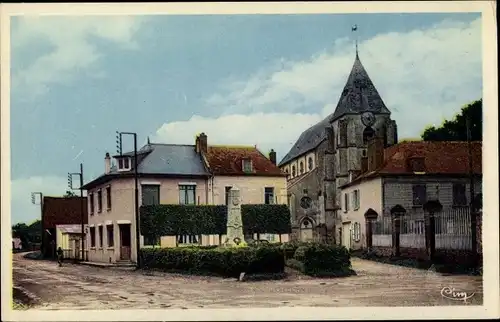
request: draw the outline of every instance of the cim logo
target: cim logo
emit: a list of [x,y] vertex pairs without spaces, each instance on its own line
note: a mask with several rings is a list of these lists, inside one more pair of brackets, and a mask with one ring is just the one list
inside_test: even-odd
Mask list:
[[464,301],[464,303],[467,303],[467,300],[471,298],[476,294],[472,293],[468,294],[469,293],[461,291],[457,291],[455,288],[449,287],[444,287],[441,291],[441,295],[445,298],[452,300],[460,301]]

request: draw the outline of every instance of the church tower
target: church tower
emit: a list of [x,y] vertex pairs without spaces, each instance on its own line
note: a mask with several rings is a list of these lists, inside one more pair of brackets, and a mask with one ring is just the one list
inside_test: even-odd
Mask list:
[[325,189],[331,196],[326,195],[326,201],[325,214],[326,218],[335,218],[335,226],[339,227],[340,214],[339,210],[342,203],[339,187],[347,183],[349,179],[366,170],[364,164],[367,160],[367,149],[369,140],[377,137],[382,139],[386,147],[397,143],[397,125],[390,117],[391,113],[384,103],[362,64],[356,48],[356,54],[354,63],[335,110],[329,120],[331,127],[327,136],[329,150],[325,155],[325,176],[324,181]]

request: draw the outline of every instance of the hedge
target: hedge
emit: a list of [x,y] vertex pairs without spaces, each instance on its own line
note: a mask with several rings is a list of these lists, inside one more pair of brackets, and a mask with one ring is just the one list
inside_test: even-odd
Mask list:
[[293,258],[287,260],[286,264],[291,267],[307,275],[321,277],[326,276],[335,277],[346,276],[355,274],[351,267],[350,257],[350,253],[345,247],[337,245],[331,245],[316,243],[302,243],[302,245],[296,248]]
[[228,248],[221,247],[217,248],[185,247],[177,248],[141,249],[140,253],[141,259],[141,264],[143,269],[156,269],[164,271],[177,272],[181,272],[199,275],[217,275],[227,277],[238,277],[240,273],[244,272],[248,275],[257,274],[275,274],[284,272],[285,262],[282,251],[278,248],[262,247]]
[[[227,207],[224,205],[152,205],[140,207],[141,226],[141,235],[151,238],[158,238],[162,236],[177,235],[222,235],[226,234],[227,217]],[[275,205],[264,204],[260,205],[241,205],[244,234],[264,233],[287,234],[291,232],[290,215],[289,208],[285,205]]]

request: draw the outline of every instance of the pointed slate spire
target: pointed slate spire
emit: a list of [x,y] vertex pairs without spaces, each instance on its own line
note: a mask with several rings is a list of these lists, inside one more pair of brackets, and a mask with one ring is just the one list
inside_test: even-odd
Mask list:
[[349,114],[358,114],[367,111],[371,111],[377,114],[390,114],[390,111],[388,110],[378,92],[361,62],[357,50],[356,52],[356,57],[351,71],[332,117],[329,122],[332,122],[344,115]]

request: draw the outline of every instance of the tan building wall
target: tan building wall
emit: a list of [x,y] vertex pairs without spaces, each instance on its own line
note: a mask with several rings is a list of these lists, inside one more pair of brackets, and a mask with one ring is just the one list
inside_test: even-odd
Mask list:
[[280,204],[287,204],[286,177],[245,176],[215,176],[213,179],[213,193],[211,196],[213,204],[225,204],[225,188],[229,186],[233,186],[240,189],[241,201],[242,204],[263,204],[265,200],[265,187],[274,187],[275,203]]
[[[342,230],[342,236],[341,241],[342,245],[347,246],[346,243],[349,243],[351,249],[355,249],[366,248],[366,225],[364,215],[369,208],[371,208],[381,215],[383,207],[382,202],[382,178],[375,178],[370,180],[359,183],[341,190],[341,204],[342,208],[341,212]],[[359,197],[359,208],[354,207],[353,199],[354,191],[358,189]],[[360,238],[357,241],[354,237],[353,231],[355,223],[359,223],[359,233],[356,235]],[[345,199],[345,195],[347,195],[349,200],[349,205],[348,210],[346,210]],[[349,241],[345,239],[349,237]]]
[[[120,235],[119,224],[130,224],[131,246],[131,260],[136,262],[136,235],[134,211],[134,178],[127,178],[125,179],[116,179],[107,183],[88,191],[89,223],[89,232],[91,227],[95,227],[95,247],[90,247],[90,232],[87,233],[86,249],[88,250],[88,255],[89,261],[102,262],[109,262],[113,263],[120,259]],[[206,204],[207,188],[206,180],[202,179],[193,180],[179,179],[139,179],[139,207],[141,204],[141,184],[160,184],[160,204],[179,204],[179,185],[186,184],[196,184],[196,201],[200,204]],[[106,226],[113,225],[113,247],[109,247]],[[107,202],[106,187],[111,186],[111,209],[107,209]],[[102,211],[98,213],[98,192],[100,188],[102,192]],[[103,245],[99,245],[99,225],[103,226],[102,230],[103,234]],[[94,209],[93,214],[90,208],[90,198],[92,193],[94,201]],[[141,239],[141,245],[143,244],[142,237]]]

